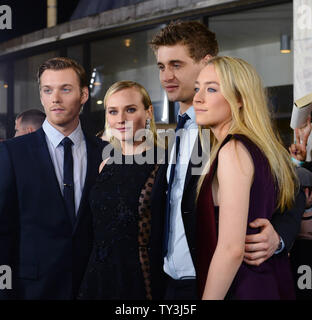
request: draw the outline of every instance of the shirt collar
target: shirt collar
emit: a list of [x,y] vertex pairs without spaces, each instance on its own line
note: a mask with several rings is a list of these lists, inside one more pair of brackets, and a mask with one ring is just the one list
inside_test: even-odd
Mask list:
[[[46,118],[43,124],[42,128],[44,131],[49,140],[55,148],[56,148],[65,137],[64,135],[50,124]],[[76,147],[79,147],[80,143],[84,140],[84,137],[80,122],[79,123],[76,129],[68,136]]]
[[[194,107],[192,106],[190,106],[185,113],[186,114],[188,115],[190,119],[189,118],[186,122],[186,124],[191,123],[196,123],[196,119]],[[181,115],[179,110],[177,117],[177,123],[178,121],[178,116]]]

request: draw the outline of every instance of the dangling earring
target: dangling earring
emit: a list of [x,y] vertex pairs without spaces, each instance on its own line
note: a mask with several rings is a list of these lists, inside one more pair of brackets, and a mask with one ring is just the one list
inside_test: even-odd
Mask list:
[[148,129],[149,130],[151,126],[151,119],[147,118],[149,119],[146,119],[146,122],[145,129]]

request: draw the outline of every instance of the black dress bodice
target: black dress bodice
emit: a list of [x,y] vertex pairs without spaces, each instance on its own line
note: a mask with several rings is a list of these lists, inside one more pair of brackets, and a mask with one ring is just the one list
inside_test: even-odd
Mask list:
[[150,225],[149,197],[156,168],[155,164],[138,164],[132,156],[122,156],[122,164],[111,163],[105,165],[90,193],[90,204],[93,215],[94,245],[84,279],[80,290],[79,299],[143,299],[150,298],[148,267],[148,252]]

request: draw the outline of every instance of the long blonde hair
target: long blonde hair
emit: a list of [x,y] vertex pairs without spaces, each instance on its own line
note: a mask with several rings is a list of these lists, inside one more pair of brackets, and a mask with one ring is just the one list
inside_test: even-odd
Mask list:
[[[104,100],[104,107],[106,110],[107,102],[108,98],[113,94],[122,90],[130,88],[136,88],[140,93],[142,98],[142,102],[145,110],[148,110],[152,103],[149,95],[145,88],[137,82],[123,80],[125,81],[119,81],[110,86],[105,95]],[[152,138],[148,135],[146,137],[149,143],[156,145],[160,143],[159,138],[157,134],[156,126],[153,112],[150,123],[150,131],[152,134]],[[106,116],[105,123],[105,134],[109,141],[113,146],[120,146],[120,143],[116,141],[117,139],[112,135],[108,123]]]
[[[223,56],[213,58],[207,63],[214,65],[217,74],[219,78],[221,91],[224,97],[230,105],[232,116],[232,122],[228,134],[241,134],[246,136],[260,148],[268,160],[272,174],[276,181],[279,190],[277,207],[283,211],[286,207],[291,207],[293,203],[296,189],[298,184],[296,174],[288,152],[283,146],[278,133],[273,131],[266,97],[261,80],[256,71],[252,66],[242,59]],[[204,172],[208,172],[209,165],[214,159],[222,141],[218,141],[214,138],[212,142],[212,146],[210,160],[207,164]],[[198,191],[199,192],[205,176],[199,178]]]

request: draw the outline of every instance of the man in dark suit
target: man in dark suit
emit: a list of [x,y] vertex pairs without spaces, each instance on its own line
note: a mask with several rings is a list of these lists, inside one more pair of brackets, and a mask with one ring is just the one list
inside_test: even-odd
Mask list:
[[12,289],[0,290],[0,299],[72,299],[76,297],[88,260],[92,244],[92,232],[91,215],[88,203],[89,190],[96,178],[101,159],[103,143],[100,139],[88,137],[82,131],[79,119],[79,114],[83,105],[88,100],[88,84],[84,69],[73,60],[66,58],[54,58],[47,61],[40,66],[38,73],[40,96],[46,115],[46,120],[38,131],[3,142],[0,147],[0,265],[9,265],[12,270]]
[[[171,23],[154,36],[151,45],[155,53],[159,69],[160,81],[167,93],[169,101],[177,101],[180,105],[178,120],[178,128],[184,128],[185,133],[179,139],[180,150],[175,152],[177,156],[176,165],[169,164],[161,167],[156,178],[152,194],[151,268],[153,291],[153,296],[157,298],[174,299],[198,299],[196,281],[196,191],[199,175],[194,175],[193,171],[197,165],[192,160],[200,158],[202,152],[199,141],[194,109],[192,105],[194,93],[194,84],[199,73],[209,59],[218,54],[218,44],[214,34],[199,22],[190,21]],[[259,228],[259,234],[246,236],[245,256],[244,262],[257,266],[274,254],[278,254],[285,249],[289,250],[299,229],[301,216],[304,210],[304,195],[300,194],[297,198],[297,203],[293,210],[281,214],[276,212],[271,222],[266,219],[257,219],[251,223],[251,227]]]

